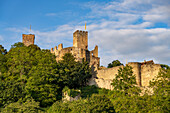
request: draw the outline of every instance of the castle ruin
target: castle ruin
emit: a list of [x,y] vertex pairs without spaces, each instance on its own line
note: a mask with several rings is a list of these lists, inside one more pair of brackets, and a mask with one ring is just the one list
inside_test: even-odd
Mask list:
[[100,58],[98,56],[98,46],[96,45],[94,49],[95,50],[89,51],[88,48],[88,32],[86,31],[80,31],[78,30],[73,33],[73,46],[71,47],[63,48],[63,44],[59,44],[57,49],[57,46],[53,47],[55,48],[51,48],[51,53],[55,54],[56,58],[56,61],[62,60],[62,56],[63,57],[65,53],[71,53],[76,59],[76,61],[82,62],[83,59],[88,62],[89,62],[89,64],[93,69],[94,67],[94,70],[98,69],[98,68],[100,64]]
[[[118,73],[119,68],[123,68],[125,66],[118,66],[110,68],[100,69],[99,70],[100,64],[100,59],[98,56],[98,46],[96,45],[94,49],[90,51],[88,49],[88,32],[86,31],[80,31],[78,30],[73,33],[73,46],[71,47],[63,48],[63,44],[59,44],[58,47],[56,46],[53,48],[51,48],[51,53],[55,54],[56,58],[56,61],[62,60],[62,56],[63,57],[65,53],[71,53],[76,59],[76,61],[82,62],[83,59],[88,62],[89,62],[89,64],[92,69],[93,75],[89,82],[89,85],[96,85],[97,87],[109,89],[113,89],[113,87],[111,85],[112,81]],[[159,71],[161,67],[160,64],[155,64],[152,59],[151,61],[137,62],[129,62],[128,65],[132,67],[133,72],[136,76],[136,81],[138,86],[142,87],[149,86],[149,82],[158,75]],[[24,34],[23,33],[22,38],[24,45],[28,46],[32,44],[34,44],[35,36],[34,34]]]

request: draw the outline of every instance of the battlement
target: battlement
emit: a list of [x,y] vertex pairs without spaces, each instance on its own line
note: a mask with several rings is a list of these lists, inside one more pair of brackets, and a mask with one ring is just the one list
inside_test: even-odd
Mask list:
[[73,35],[78,33],[79,34],[83,34],[88,35],[88,31],[84,31],[78,30],[74,32]]
[[22,41],[25,46],[30,46],[28,45],[34,44],[35,36],[34,34],[22,34]]

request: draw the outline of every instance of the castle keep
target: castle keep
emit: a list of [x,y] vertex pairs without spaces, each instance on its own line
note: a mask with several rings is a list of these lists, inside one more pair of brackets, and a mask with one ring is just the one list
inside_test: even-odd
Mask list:
[[54,53],[56,57],[57,62],[58,61],[61,60],[64,54],[67,53],[72,53],[72,54],[76,59],[76,61],[82,62],[83,59],[88,62],[89,62],[90,66],[93,68],[98,69],[100,62],[100,58],[98,56],[98,46],[96,45],[94,49],[95,50],[89,51],[88,48],[88,32],[86,31],[80,31],[78,30],[73,33],[73,46],[71,47],[63,48],[63,44],[59,44],[57,49],[57,46],[53,47],[55,48],[51,48],[51,53]]
[[[83,59],[88,62],[92,69],[93,75],[89,82],[89,85],[95,85],[99,87],[109,89],[113,89],[113,87],[111,85],[112,81],[118,73],[118,71],[120,67],[123,68],[123,66],[118,66],[116,67],[103,69],[99,70],[100,63],[100,59],[98,56],[98,46],[96,45],[94,49],[90,51],[88,49],[88,32],[86,31],[80,31],[78,30],[73,33],[73,46],[71,47],[63,48],[63,44],[59,44],[58,47],[56,46],[53,48],[51,48],[51,53],[55,54],[56,58],[56,61],[62,60],[62,56],[63,57],[65,53],[71,53],[76,59],[76,61],[82,62]],[[137,62],[129,62],[128,65],[132,67],[133,72],[136,76],[136,81],[138,86],[142,87],[149,86],[149,82],[158,75],[158,73],[161,67],[160,64],[155,64],[152,59],[151,61]],[[22,38],[24,45],[28,46],[32,44],[34,44],[35,36],[34,34],[24,34],[23,33]]]
[[28,45],[34,44],[35,36],[34,34],[22,34],[22,41],[25,46],[30,46]]

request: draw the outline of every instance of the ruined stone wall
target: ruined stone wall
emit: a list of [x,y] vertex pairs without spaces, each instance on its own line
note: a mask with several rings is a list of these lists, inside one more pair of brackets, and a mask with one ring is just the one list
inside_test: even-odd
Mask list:
[[78,61],[82,62],[83,57],[86,61],[86,51],[88,51],[80,48],[74,47],[70,47],[64,48],[59,50],[58,48],[58,51],[56,46],[53,50],[53,48],[51,49],[51,53],[54,53],[56,57],[57,62],[58,61],[63,59],[61,58],[65,55],[63,54],[70,53],[76,58],[76,61]]
[[51,48],[51,53],[54,53],[56,57],[57,62],[58,61],[63,59],[61,58],[65,55],[63,54],[70,53],[76,58],[76,61],[82,62],[82,59],[87,60],[85,61],[89,62],[90,66],[92,66],[96,69],[94,70],[97,70],[100,64],[100,58],[98,57],[93,56],[91,52],[87,50],[81,48],[73,47],[64,48],[59,50],[59,48],[57,51],[57,47],[55,47],[53,48],[55,49]]
[[30,46],[28,45],[34,44],[35,36],[34,34],[22,34],[22,43],[26,46]]
[[161,67],[160,64],[144,64],[146,65],[142,65],[141,68],[141,82],[142,86],[149,86],[149,81],[150,81],[157,76],[159,72]]
[[100,59],[101,58],[90,55],[90,63],[89,63],[92,68],[95,68],[92,70],[97,71],[100,65]]
[[94,69],[92,70],[97,70],[100,64],[100,58],[98,56],[98,46],[95,46],[94,50],[90,51],[88,49],[88,32],[86,31],[80,31],[78,30],[73,33],[73,47],[71,47],[63,48],[63,45],[61,44],[58,45],[58,49],[57,50],[57,46],[53,48],[51,48],[51,53],[54,53],[56,57],[56,59],[57,61],[62,60],[62,56],[63,57],[65,53],[72,53],[73,55],[76,59],[76,61],[78,61],[82,62],[82,59],[85,59],[85,61],[89,62],[90,66]]
[[113,80],[114,79],[116,74],[118,74],[118,71],[120,67],[123,68],[123,66],[115,66],[117,67],[108,68],[100,70],[97,71],[96,77],[98,78],[109,79]]
[[[98,56],[98,46],[96,45],[94,49],[94,50],[91,51],[90,50],[89,55],[85,55],[88,57],[86,58],[90,60],[89,61],[91,67],[93,71],[97,71],[100,65],[100,58]],[[87,60],[87,61],[88,61],[89,60]]]
[[91,78],[89,81],[89,85],[94,85],[100,88],[104,88],[112,90],[113,88],[112,84],[111,86],[112,80],[110,79],[106,79],[108,80],[101,78]]
[[[136,76],[136,81],[138,86],[142,86],[146,87],[149,86],[149,82],[158,75],[159,72],[161,67],[159,64],[149,63],[150,64],[144,63],[135,62],[131,62],[127,64],[130,66],[132,66],[133,70],[132,68],[133,74],[137,75]],[[112,89],[114,88],[111,85],[112,80],[115,78],[116,74],[118,74],[118,71],[120,67],[123,68],[123,66],[118,66],[116,67],[103,69],[101,70],[97,70],[95,74],[91,80],[90,78],[89,85],[95,85],[101,88]]]
[[63,102],[72,101],[74,101],[80,99],[80,98],[81,97],[79,93],[77,96],[73,97],[69,96],[67,92],[64,92],[62,99]]
[[91,51],[91,52],[94,57],[98,57],[98,46],[96,45],[94,49],[94,50]]
[[140,86],[141,86],[141,63],[137,62],[131,62],[127,64],[132,67],[133,73],[134,75],[135,73],[137,85]]
[[117,75],[118,73],[119,68],[123,68],[123,66],[118,66],[116,67],[108,68],[100,70],[97,70],[95,74],[94,72],[95,75],[92,76],[94,77],[89,80],[89,85],[94,85],[101,88],[104,88],[112,90],[113,88],[112,84],[111,86],[112,81],[115,77],[116,73]]

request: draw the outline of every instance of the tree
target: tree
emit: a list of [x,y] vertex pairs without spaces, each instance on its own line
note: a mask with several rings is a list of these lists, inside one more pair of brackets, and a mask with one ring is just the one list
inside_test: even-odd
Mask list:
[[8,104],[3,110],[2,108],[2,112],[5,113],[11,113],[15,112],[24,113],[33,113],[44,112],[40,109],[39,102],[35,102],[33,98],[29,98],[27,99],[25,100],[27,101],[20,100],[16,102]]
[[58,68],[57,67],[58,65],[55,59],[55,56],[48,51],[41,51],[40,48],[35,45],[33,46],[25,47],[27,46],[13,48],[5,55],[7,59],[6,64],[8,68],[6,72],[3,73],[0,77],[0,102],[2,102],[1,106],[3,106],[10,103],[17,102],[19,99],[24,98],[28,95],[31,95],[35,101],[39,101],[41,106],[49,106],[59,98],[60,93],[59,89],[60,89],[58,82],[59,77],[57,73]]
[[60,99],[60,94],[61,96],[60,89],[61,91],[60,86],[58,80],[59,80],[58,69],[58,65],[56,61],[55,60],[55,56],[54,56],[48,51],[39,51],[41,52],[34,57],[37,58],[37,65],[33,66],[32,67],[32,68],[28,74],[28,76],[30,76],[27,80],[26,87],[26,91],[28,91],[35,100],[40,102],[40,106],[44,107],[49,106],[59,99]]
[[138,94],[140,93],[140,89],[135,85],[137,85],[136,82],[136,78],[134,74],[133,75],[132,67],[131,67],[127,65],[125,67],[121,68],[118,70],[118,74],[116,74],[115,80],[114,78],[111,85],[113,85],[114,89],[114,90],[122,92],[126,95],[128,94],[129,95]]
[[169,66],[166,68],[162,68],[159,73],[157,77],[152,81],[150,83],[150,87],[153,88],[154,94],[152,96],[153,101],[152,104],[151,108],[152,110],[151,112],[159,111],[160,112],[169,112],[170,109],[169,108],[170,102],[169,104],[170,95],[169,97],[170,93],[170,70]]
[[107,67],[108,68],[110,68],[123,65],[119,60],[115,60],[113,61],[111,62],[113,63],[109,63]]
[[76,101],[61,103],[63,102],[57,102],[52,105],[48,110],[47,112],[50,113],[60,113],[64,112],[71,113],[69,112],[74,113],[115,113],[114,107],[110,100],[111,99],[109,99],[104,95],[92,95],[92,97],[88,99],[83,99],[85,100],[81,99]]
[[67,53],[63,56],[63,60],[59,61],[59,70],[60,80],[59,78],[60,83],[64,89],[65,86],[67,86],[71,89],[75,89],[80,87],[85,86],[88,81],[89,78],[91,78],[91,70],[88,63],[84,61],[81,62],[83,63],[77,62],[76,62],[74,57],[71,53]]
[[0,47],[0,54],[4,54],[3,55],[7,54],[7,50],[5,49],[4,48],[1,44]]
[[169,69],[170,67],[169,66],[165,64],[161,64],[161,67],[165,69]]
[[0,76],[2,72],[3,74],[4,70],[5,72],[7,68],[6,65],[6,60],[7,62],[5,55],[6,53],[7,55],[7,50],[5,49],[4,48],[1,44],[0,47]]
[[22,42],[18,42],[16,43],[10,46],[12,47],[10,49],[18,47],[22,47],[25,46]]

